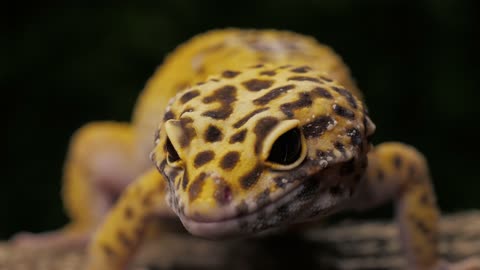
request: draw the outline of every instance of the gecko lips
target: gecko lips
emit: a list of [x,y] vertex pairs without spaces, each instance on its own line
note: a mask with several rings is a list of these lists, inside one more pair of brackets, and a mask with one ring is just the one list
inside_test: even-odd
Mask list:
[[177,213],[185,228],[193,235],[213,239],[232,237],[239,237],[263,231],[273,227],[320,217],[336,211],[341,202],[352,195],[348,192],[336,194],[332,194],[327,188],[322,187],[321,182],[317,174],[304,181],[297,181],[291,184],[284,193],[267,204],[241,215],[230,211],[224,212],[223,219],[211,220],[207,220],[196,217],[191,217],[181,213]]

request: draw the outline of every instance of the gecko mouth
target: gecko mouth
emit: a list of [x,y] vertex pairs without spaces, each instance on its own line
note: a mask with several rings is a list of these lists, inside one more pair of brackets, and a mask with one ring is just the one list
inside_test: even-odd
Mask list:
[[[227,218],[210,221],[196,219],[183,214],[178,214],[184,226],[191,234],[202,237],[209,238],[222,238],[236,236],[240,236],[254,232],[259,232],[278,225],[288,223],[290,217],[298,215],[305,207],[302,207],[301,203],[291,203],[295,197],[299,195],[311,181],[318,181],[319,179],[312,176],[303,181],[296,181],[296,185],[292,183],[289,190],[279,196],[268,203],[255,209],[243,215],[235,215]],[[281,213],[277,209],[284,208]],[[311,202],[304,200],[304,204]]]

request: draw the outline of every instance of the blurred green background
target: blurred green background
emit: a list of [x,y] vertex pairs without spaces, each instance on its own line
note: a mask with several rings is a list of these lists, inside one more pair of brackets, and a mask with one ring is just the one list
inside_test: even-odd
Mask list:
[[20,9],[3,9],[0,76],[3,104],[7,105],[3,119],[7,122],[4,157],[7,161],[0,186],[0,240],[19,230],[36,231],[55,229],[66,222],[59,194],[63,161],[71,134],[83,124],[90,121],[110,119],[128,121],[137,96],[146,81],[168,52],[192,36],[213,28],[231,27],[287,29],[314,36],[320,41],[333,47],[347,62],[365,95],[372,117],[378,129],[375,141],[399,140],[415,145],[428,157],[442,209],[449,212],[480,207],[479,142],[479,103],[480,83],[479,2],[451,0],[441,1],[280,1],[171,1],[141,1],[113,8],[113,4],[95,8],[83,8],[79,1],[44,3],[45,7],[26,6]]

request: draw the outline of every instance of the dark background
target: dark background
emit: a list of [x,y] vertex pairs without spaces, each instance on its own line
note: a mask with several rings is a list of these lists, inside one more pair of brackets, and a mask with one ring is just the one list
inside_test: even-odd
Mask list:
[[[40,7],[4,8],[1,15],[0,74],[2,100],[6,107],[3,119],[6,123],[6,151],[3,156],[8,161],[2,173],[0,189],[0,239],[5,239],[18,230],[39,231],[55,229],[66,222],[59,194],[63,162],[70,135],[83,124],[95,120],[129,120],[136,97],[146,81],[168,52],[192,36],[210,29],[226,27],[267,28],[287,29],[310,35],[331,46],[344,58],[364,93],[377,129],[376,143],[388,140],[400,140],[417,146],[429,159],[440,205],[445,212],[480,207],[479,145],[479,92],[480,88],[479,49],[479,5],[477,1],[444,0],[440,1],[279,1],[173,1],[164,1],[155,8],[147,1],[135,1],[134,5],[123,5],[119,7],[87,8],[75,6],[76,2],[50,3],[48,7]],[[386,217],[390,216],[384,211],[378,215]]]

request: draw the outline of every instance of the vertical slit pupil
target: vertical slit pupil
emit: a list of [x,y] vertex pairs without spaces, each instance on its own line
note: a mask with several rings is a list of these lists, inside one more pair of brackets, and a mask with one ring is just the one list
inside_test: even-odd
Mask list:
[[179,160],[180,160],[180,158],[177,152],[174,147],[169,138],[167,138],[166,146],[167,154],[167,158],[169,162],[175,162]]
[[284,165],[288,165],[294,163],[300,158],[302,150],[301,135],[300,131],[297,127],[288,131],[279,137],[274,143],[269,154],[268,161]]

